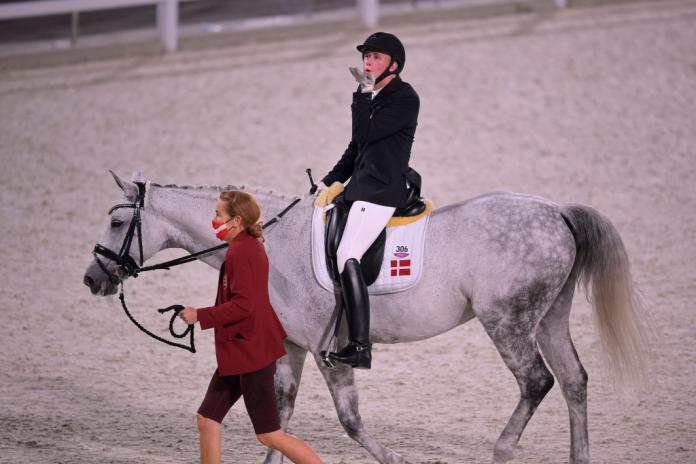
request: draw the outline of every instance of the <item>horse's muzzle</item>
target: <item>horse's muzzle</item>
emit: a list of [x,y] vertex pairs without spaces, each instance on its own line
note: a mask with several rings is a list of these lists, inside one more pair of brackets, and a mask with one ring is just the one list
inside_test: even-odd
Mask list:
[[83,282],[90,290],[93,295],[103,295],[103,296],[115,294],[118,290],[118,286],[93,262],[88,268],[83,278]]

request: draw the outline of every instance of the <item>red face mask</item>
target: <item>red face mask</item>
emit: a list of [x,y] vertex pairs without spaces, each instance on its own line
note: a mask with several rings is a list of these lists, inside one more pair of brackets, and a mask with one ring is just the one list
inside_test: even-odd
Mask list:
[[213,218],[212,222],[212,226],[215,232],[216,237],[220,239],[220,240],[224,240],[230,229],[230,226],[228,225],[229,221],[225,222],[219,221]]

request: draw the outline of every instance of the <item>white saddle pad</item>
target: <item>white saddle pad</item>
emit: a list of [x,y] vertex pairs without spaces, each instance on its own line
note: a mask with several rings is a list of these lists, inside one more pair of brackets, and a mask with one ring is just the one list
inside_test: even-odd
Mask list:
[[[421,277],[423,266],[425,235],[430,213],[414,222],[406,225],[401,225],[387,228],[384,256],[379,275],[376,281],[368,287],[368,293],[372,295],[394,293],[407,290],[417,284]],[[315,276],[321,287],[331,292],[335,290],[326,265],[324,240],[325,226],[322,208],[315,206],[312,219],[312,263]]]

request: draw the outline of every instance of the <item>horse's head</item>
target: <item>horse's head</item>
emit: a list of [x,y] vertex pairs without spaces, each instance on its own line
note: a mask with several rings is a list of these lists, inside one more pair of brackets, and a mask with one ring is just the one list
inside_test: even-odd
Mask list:
[[93,294],[108,295],[116,293],[119,283],[135,272],[149,258],[164,247],[166,240],[166,231],[160,219],[152,212],[147,203],[147,185],[138,171],[134,174],[131,182],[123,181],[114,173],[110,171],[117,185],[124,193],[125,201],[111,208],[106,229],[93,252],[94,258],[87,268],[83,281]]

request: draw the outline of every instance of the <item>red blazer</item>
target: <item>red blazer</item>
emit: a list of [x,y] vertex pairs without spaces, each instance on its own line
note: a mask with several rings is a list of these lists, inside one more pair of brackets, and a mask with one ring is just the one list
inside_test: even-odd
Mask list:
[[231,242],[221,269],[215,306],[197,309],[197,314],[202,330],[214,327],[216,354],[220,376],[241,374],[256,371],[266,366],[286,353],[283,341],[287,336],[270,303],[268,288],[269,268],[267,255],[261,242],[244,232],[240,232]]

